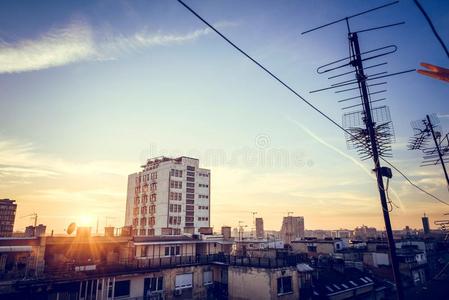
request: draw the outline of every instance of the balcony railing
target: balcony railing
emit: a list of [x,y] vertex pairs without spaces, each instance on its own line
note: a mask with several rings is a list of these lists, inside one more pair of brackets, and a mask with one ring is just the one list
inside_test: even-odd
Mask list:
[[292,255],[280,258],[271,258],[245,257],[220,254],[214,254],[210,255],[186,256],[172,256],[156,258],[140,258],[129,260],[122,260],[114,264],[97,264],[95,270],[85,271],[75,271],[75,265],[73,264],[49,268],[48,266],[45,270],[45,277],[56,278],[80,278],[110,276],[117,274],[125,274],[129,272],[149,272],[156,270],[193,265],[219,264],[229,266],[251,267],[258,268],[276,268],[294,266],[299,263],[304,262],[304,257],[299,255]]

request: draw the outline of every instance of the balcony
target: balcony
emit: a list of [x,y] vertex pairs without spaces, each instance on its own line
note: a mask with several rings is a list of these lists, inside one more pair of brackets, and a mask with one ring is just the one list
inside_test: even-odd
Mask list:
[[68,279],[72,280],[82,280],[90,278],[96,278],[131,273],[142,273],[171,268],[196,265],[204,265],[211,264],[227,266],[262,268],[277,268],[295,266],[299,263],[304,262],[304,257],[299,255],[292,255],[280,258],[266,258],[233,256],[221,254],[213,254],[209,255],[187,256],[172,256],[156,258],[140,258],[129,260],[121,260],[119,263],[103,265],[97,264],[95,270],[75,271],[77,269],[75,264],[68,264],[55,268],[46,268],[44,275],[45,279],[62,280]]

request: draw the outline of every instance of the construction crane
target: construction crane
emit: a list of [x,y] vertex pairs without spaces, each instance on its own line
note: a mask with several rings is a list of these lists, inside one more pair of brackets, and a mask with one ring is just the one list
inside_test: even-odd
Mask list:
[[31,219],[34,219],[33,236],[37,235],[36,234],[36,230],[38,215],[35,211],[34,213],[22,216],[19,218],[32,217]]
[[37,225],[38,214],[34,212],[34,213],[22,216],[19,218],[32,217],[33,220],[34,218],[34,227],[38,226]]

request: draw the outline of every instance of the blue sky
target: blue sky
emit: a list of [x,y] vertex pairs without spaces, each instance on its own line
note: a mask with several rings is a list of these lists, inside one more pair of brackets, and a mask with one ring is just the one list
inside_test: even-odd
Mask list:
[[[2,1],[0,12],[0,196],[18,199],[20,216],[37,210],[41,221],[57,231],[82,215],[115,217],[112,222],[119,226],[123,221],[127,174],[137,171],[147,155],[196,155],[213,173],[212,201],[212,224],[217,227],[223,224],[235,226],[239,220],[251,223],[251,211],[257,210],[269,228],[277,229],[288,210],[305,216],[308,228],[353,227],[362,223],[382,227],[381,213],[373,179],[365,172],[371,168],[370,162],[360,162],[355,152],[346,149],[344,135],[227,44],[175,1],[62,1],[58,2]],[[340,24],[303,36],[299,33],[320,24],[382,4],[387,1],[186,1],[189,5],[234,41],[337,121],[341,120],[342,110],[335,93],[308,94],[312,90],[329,85],[325,76],[315,74],[316,67],[329,61],[345,57],[348,51],[345,26]],[[449,86],[442,82],[411,73],[388,79],[387,96],[396,134],[393,162],[426,188],[445,199],[448,195],[439,168],[419,168],[420,153],[406,151],[406,143],[411,133],[410,122],[432,112],[441,115],[442,126],[449,130],[447,95]],[[419,67],[420,61],[448,67],[448,60],[413,1],[401,1],[398,5],[354,20],[350,25],[358,29],[405,21],[403,26],[360,35],[363,50],[394,44],[400,48],[388,58],[387,72],[392,72]],[[393,212],[393,226],[400,228],[406,225],[419,226],[419,216],[426,211],[433,218],[439,218],[445,207],[415,190],[396,175],[391,184],[402,207]],[[449,41],[449,3],[445,1],[421,1],[443,39]],[[276,151],[288,158],[287,162],[269,164],[266,159]],[[29,220],[19,218],[17,228],[25,227]]]

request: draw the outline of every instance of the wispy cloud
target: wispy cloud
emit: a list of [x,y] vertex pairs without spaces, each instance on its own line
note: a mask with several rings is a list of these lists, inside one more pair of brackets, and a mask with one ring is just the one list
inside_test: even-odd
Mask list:
[[0,73],[10,73],[37,70],[63,65],[87,59],[95,59],[97,56],[92,31],[88,25],[81,23],[73,23],[64,28],[53,29],[36,39],[21,40],[16,43],[12,43],[0,42]]
[[[50,68],[83,61],[96,61],[116,59],[124,54],[156,46],[178,45],[193,41],[212,32],[209,28],[205,28],[179,34],[158,32],[152,33],[145,30],[126,35],[122,34],[115,34],[102,30],[96,31],[86,22],[77,21],[61,28],[55,28],[34,39],[21,40],[14,43],[10,43],[0,40],[0,73],[16,73]],[[233,23],[219,23],[220,28]]]

